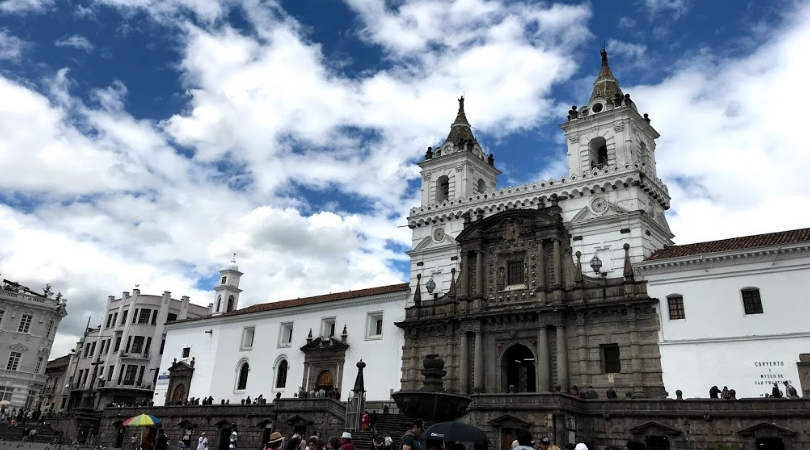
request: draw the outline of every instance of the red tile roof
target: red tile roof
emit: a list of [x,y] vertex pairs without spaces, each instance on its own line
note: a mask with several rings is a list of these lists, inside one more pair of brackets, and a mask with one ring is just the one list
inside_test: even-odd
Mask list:
[[[215,317],[226,317],[294,307],[326,303],[337,301],[382,294],[409,291],[409,283],[401,283],[392,285],[375,287],[358,290],[348,291],[294,299],[272,302],[254,305],[227,313]],[[202,317],[187,319],[180,321],[172,322],[175,323],[196,321],[213,318],[212,316],[202,316]]]
[[689,256],[710,253],[786,245],[810,241],[810,228],[801,229],[733,238],[721,240],[674,246],[654,252],[647,260],[658,260]]

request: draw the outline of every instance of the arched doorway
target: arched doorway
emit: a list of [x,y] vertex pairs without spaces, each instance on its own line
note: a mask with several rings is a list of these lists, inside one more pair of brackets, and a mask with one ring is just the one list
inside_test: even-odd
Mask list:
[[503,388],[504,392],[508,392],[509,386],[514,386],[516,392],[520,393],[531,392],[536,392],[536,384],[535,357],[531,350],[525,346],[520,344],[515,344],[507,349],[503,356],[502,362],[503,378]]
[[172,395],[171,404],[183,403],[185,399],[185,385],[180,382],[175,388]]
[[316,384],[319,389],[323,389],[327,391],[334,386],[334,378],[332,372],[328,370],[324,370],[318,375],[317,379]]

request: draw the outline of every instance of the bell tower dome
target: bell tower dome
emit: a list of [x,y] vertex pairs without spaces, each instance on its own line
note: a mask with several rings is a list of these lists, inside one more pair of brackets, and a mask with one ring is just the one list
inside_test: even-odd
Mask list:
[[243,273],[239,271],[238,267],[235,261],[235,253],[232,261],[219,271],[220,277],[218,284],[214,288],[214,307],[212,315],[218,315],[236,310],[238,307],[239,294],[243,291],[238,287]]

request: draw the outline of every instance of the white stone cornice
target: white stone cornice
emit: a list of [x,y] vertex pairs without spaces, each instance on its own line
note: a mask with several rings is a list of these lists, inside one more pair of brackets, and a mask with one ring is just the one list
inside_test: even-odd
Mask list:
[[733,266],[765,262],[789,260],[803,258],[810,258],[810,242],[797,245],[787,246],[776,246],[710,253],[699,254],[680,257],[643,261],[635,265],[636,270],[640,275],[649,274],[680,272],[688,270]]
[[664,346],[668,345],[703,344],[729,342],[752,341],[797,338],[806,338],[810,337],[810,332],[803,332],[799,333],[793,333],[762,335],[754,335],[738,336],[711,338],[688,339],[668,340],[659,341],[659,345]]

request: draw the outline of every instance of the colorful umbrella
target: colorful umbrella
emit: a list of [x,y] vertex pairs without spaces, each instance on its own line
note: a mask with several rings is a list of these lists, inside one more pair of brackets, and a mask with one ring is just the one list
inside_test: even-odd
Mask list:
[[132,417],[124,421],[123,424],[125,426],[153,426],[161,423],[161,420],[154,416],[144,414],[140,414],[140,415]]

